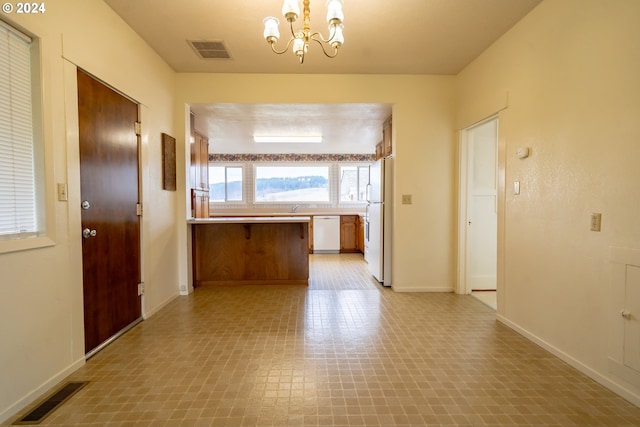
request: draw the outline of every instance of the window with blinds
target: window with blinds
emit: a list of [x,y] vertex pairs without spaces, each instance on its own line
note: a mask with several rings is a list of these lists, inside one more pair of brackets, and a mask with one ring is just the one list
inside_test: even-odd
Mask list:
[[35,159],[33,121],[31,51],[31,39],[15,29],[0,21],[0,240],[17,239],[37,236],[40,232],[37,205]]

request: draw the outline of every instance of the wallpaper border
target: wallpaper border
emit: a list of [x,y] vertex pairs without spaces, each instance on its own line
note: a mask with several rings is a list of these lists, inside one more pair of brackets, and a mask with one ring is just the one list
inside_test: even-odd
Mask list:
[[209,154],[208,161],[211,162],[375,162],[375,154]]

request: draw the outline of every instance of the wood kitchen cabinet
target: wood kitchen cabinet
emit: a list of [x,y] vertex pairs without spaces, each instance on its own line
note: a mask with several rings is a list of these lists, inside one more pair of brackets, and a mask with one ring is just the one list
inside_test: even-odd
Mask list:
[[208,190],[208,138],[194,130],[193,135],[194,140],[191,145],[191,187],[200,190]]
[[289,218],[265,217],[228,217],[226,218],[190,219],[192,238],[193,270],[193,286],[230,285],[308,285],[309,275],[309,255],[304,249],[308,247],[308,217]]
[[375,148],[375,159],[378,160],[384,157],[383,141],[382,143],[382,141],[378,143]]
[[308,227],[308,232],[309,238],[308,236],[309,246],[308,244],[309,253],[312,254],[313,252],[313,216],[310,216],[310,219]]
[[210,216],[209,207],[209,192],[203,190],[191,189],[192,205],[192,218],[207,218]]
[[360,215],[357,218],[357,250],[360,252],[364,253],[365,247],[364,249],[365,237],[365,221],[364,216]]
[[358,252],[357,237],[358,230],[357,225],[357,215],[342,215],[340,218],[340,252]]
[[385,120],[383,124],[383,139],[382,143],[383,157],[388,157],[393,154],[392,135],[392,115]]
[[383,123],[382,130],[383,136],[383,140],[376,145],[375,150],[375,160],[388,157],[393,155],[392,128],[392,116],[389,116]]
[[208,173],[208,138],[194,129],[194,116],[192,113],[191,118],[190,164],[190,179],[192,216],[195,218],[209,218],[209,196]]

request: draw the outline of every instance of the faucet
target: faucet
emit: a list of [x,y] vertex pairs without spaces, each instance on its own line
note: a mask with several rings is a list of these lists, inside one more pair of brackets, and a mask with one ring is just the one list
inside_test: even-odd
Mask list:
[[296,213],[298,208],[302,206],[301,205],[297,204],[293,206],[292,205],[291,212],[292,213]]

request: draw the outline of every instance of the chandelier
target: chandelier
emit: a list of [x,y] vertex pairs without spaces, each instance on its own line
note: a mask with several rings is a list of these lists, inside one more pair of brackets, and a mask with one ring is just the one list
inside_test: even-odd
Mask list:
[[[293,24],[298,18],[300,14],[299,2],[296,0],[285,0],[281,12],[290,25],[291,33],[291,37],[282,51],[277,50],[275,46],[280,37],[278,26],[280,21],[276,18],[271,16],[264,19],[264,35],[265,39],[270,45],[274,53],[279,54],[284,54],[291,46],[294,53],[298,58],[301,65],[304,61],[304,57],[308,50],[310,41],[316,41],[321,47],[323,52],[327,57],[332,58],[336,57],[339,49],[344,42],[343,31],[343,21],[342,0],[327,0],[327,22],[329,26],[329,35],[326,40],[319,32],[311,32],[310,25],[310,0],[303,0],[303,28],[297,32],[294,31]],[[330,46],[331,50],[327,51]]]

